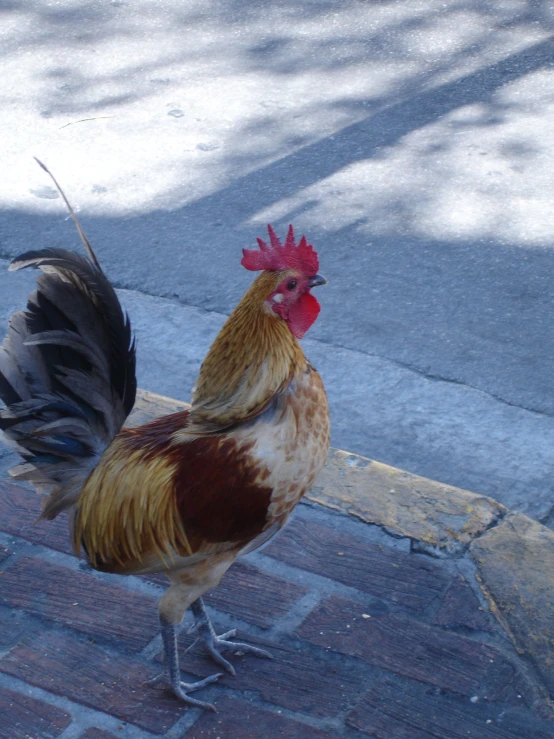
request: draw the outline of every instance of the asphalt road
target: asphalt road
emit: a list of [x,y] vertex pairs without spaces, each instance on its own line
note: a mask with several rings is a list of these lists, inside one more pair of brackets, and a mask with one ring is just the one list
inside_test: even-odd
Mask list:
[[[204,351],[252,278],[240,265],[241,247],[252,246],[269,221],[283,234],[290,221],[316,245],[329,286],[318,294],[324,310],[306,340],[306,351],[323,373],[332,403],[333,444],[438,480],[479,491],[554,524],[554,488],[551,459],[554,446],[553,354],[554,193],[554,10],[549,2],[475,2],[451,0],[416,2],[186,2],[12,2],[2,12],[0,239],[0,258],[6,260],[32,246],[77,246],[76,237],[59,198],[31,156],[43,158],[64,185],[101,260],[130,311],[139,335],[141,384],[149,389],[187,399]],[[4,322],[30,286],[29,276],[8,275],[0,273],[0,316]]]

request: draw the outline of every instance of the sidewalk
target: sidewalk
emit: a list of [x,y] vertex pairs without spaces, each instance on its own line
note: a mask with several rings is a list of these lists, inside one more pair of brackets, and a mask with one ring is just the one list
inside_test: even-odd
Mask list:
[[[41,502],[34,493],[3,480],[0,487],[0,736],[6,739],[95,739],[134,738],[307,739],[342,737],[356,739],[554,739],[554,532],[488,498],[430,481],[333,449],[324,472],[285,530],[264,548],[231,567],[219,588],[205,599],[221,632],[236,626],[240,637],[267,646],[275,658],[271,662],[246,656],[233,658],[237,673],[198,693],[199,698],[215,702],[217,714],[186,708],[166,692],[143,684],[161,669],[156,602],[164,589],[164,577],[117,577],[94,572],[71,554],[65,520],[35,524]],[[214,665],[197,653],[183,653],[191,640],[184,629],[180,639],[184,680],[214,673]],[[136,423],[183,406],[160,397],[142,393],[132,421]]]

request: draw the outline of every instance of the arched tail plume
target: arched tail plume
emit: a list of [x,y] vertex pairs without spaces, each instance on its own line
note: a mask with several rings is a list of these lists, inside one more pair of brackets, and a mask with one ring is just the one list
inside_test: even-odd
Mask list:
[[128,317],[123,311],[113,288],[104,273],[65,195],[47,168],[39,161],[40,166],[51,176],[68,207],[87,253],[87,258],[66,250],[53,248],[28,252],[15,259],[10,266],[10,271],[31,267],[41,270],[36,291],[29,296],[26,310],[12,314],[0,354],[0,397],[7,406],[0,411],[0,427],[25,461],[9,471],[14,477],[32,482],[38,490],[50,493],[44,504],[43,517],[52,518],[76,502],[83,483],[114,436],[118,433],[134,404],[136,392],[135,346]]

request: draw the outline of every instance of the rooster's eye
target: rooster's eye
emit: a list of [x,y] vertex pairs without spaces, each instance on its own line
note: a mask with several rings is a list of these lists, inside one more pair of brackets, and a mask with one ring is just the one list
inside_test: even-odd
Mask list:
[[297,281],[296,280],[292,280],[288,282],[287,287],[287,288],[289,291],[294,290],[297,285]]

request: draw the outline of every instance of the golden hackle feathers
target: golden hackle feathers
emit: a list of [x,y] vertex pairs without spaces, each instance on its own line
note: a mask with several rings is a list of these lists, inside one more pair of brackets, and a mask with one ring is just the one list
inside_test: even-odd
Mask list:
[[271,309],[266,303],[267,298],[288,275],[287,271],[277,272],[262,272],[253,283],[223,327],[210,349],[202,365],[192,399],[191,421],[196,425],[209,424],[229,425],[252,417],[263,410],[273,397],[287,386],[297,368],[305,363],[304,355],[298,342],[285,323]]

